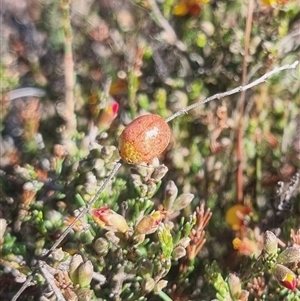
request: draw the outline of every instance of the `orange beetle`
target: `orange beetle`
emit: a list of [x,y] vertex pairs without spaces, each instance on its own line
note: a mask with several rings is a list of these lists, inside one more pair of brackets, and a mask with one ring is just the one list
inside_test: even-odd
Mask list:
[[141,116],[132,121],[124,130],[121,135],[119,139],[119,150],[121,158],[126,162],[130,164],[138,164],[143,162],[148,163],[153,159],[162,153],[167,147],[169,143],[171,135],[170,129],[167,123],[158,115],[151,114]]

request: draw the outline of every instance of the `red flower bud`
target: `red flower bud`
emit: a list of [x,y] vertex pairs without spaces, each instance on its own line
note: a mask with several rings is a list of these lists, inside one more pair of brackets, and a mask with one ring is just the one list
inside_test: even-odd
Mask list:
[[92,215],[94,219],[100,226],[112,231],[117,232],[123,233],[127,232],[129,228],[126,221],[123,216],[120,215],[115,212],[107,207],[108,206],[105,206],[98,209],[94,209],[92,212]]
[[276,264],[272,272],[274,276],[278,281],[280,284],[289,289],[293,291],[296,289],[297,282],[296,280],[296,276],[291,270],[284,266],[280,264]]
[[111,100],[105,108],[101,111],[97,121],[97,125],[101,130],[105,130],[109,128],[111,124],[116,117],[118,113],[119,105],[114,99],[111,99]]

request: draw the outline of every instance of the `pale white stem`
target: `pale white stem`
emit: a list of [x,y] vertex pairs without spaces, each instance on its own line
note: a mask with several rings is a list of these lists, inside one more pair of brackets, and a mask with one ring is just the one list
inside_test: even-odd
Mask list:
[[280,67],[277,67],[262,76],[258,79],[244,86],[240,86],[229,91],[221,93],[218,93],[214,95],[203,100],[201,100],[175,113],[171,116],[165,119],[166,123],[189,111],[199,106],[200,105],[216,99],[220,99],[240,92],[245,91],[253,87],[265,82],[266,80],[275,74],[284,70],[295,69],[299,63],[299,61],[295,61],[294,63],[285,65]]
[[179,50],[183,51],[183,52],[187,50],[187,49],[183,42],[180,41],[177,36],[174,30],[167,20],[164,17],[160,11],[158,6],[155,0],[148,0],[149,5],[150,4],[152,11],[158,25],[164,29],[170,40]]
[[66,301],[60,290],[57,286],[54,281],[54,277],[50,271],[49,272],[47,264],[43,261],[40,260],[38,263],[39,268],[45,279],[50,286],[54,293],[57,299],[57,301]]

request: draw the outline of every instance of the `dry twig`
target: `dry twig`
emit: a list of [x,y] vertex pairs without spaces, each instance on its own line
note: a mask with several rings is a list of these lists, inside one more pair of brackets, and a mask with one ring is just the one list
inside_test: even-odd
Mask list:
[[[243,152],[243,142],[242,144],[244,129],[244,121],[245,91],[242,91],[237,106],[239,117],[237,131],[237,163],[238,161],[236,178],[237,190],[237,202],[240,203],[243,201],[243,157],[244,159]],[[253,15],[254,5],[254,0],[250,0],[248,4],[248,12],[246,26],[245,35],[244,56],[243,60],[242,79],[242,85],[244,86],[246,83],[249,48],[251,32]]]
[[220,99],[237,93],[245,91],[265,82],[266,80],[275,74],[280,72],[284,70],[289,70],[294,69],[298,66],[299,62],[300,61],[295,61],[294,63],[285,65],[280,67],[277,67],[262,76],[258,79],[244,86],[240,86],[229,91],[222,93],[218,93],[214,95],[203,100],[200,100],[193,104],[185,108],[180,110],[172,115],[170,117],[166,118],[166,122],[168,122],[176,118],[181,115],[186,113],[202,104],[207,103],[211,101],[216,99]]
[[66,300],[63,296],[58,287],[56,286],[53,275],[52,274],[48,269],[48,267],[46,263],[40,260],[38,263],[39,268],[45,279],[48,283],[53,291],[57,299],[57,301],[66,301]]
[[188,50],[186,48],[186,47],[183,42],[179,40],[174,30],[167,20],[164,17],[160,11],[158,6],[157,5],[156,0],[148,0],[152,9],[152,12],[159,26],[163,28],[165,31],[169,41],[176,46],[179,50],[184,51]]
[[74,98],[74,65],[72,47],[72,42],[73,38],[71,25],[70,18],[71,18],[70,13],[70,4],[68,0],[60,0],[61,4],[62,15],[63,21],[63,30],[65,38],[64,41],[64,48],[65,52],[64,57],[64,71],[66,92],[65,93],[65,107],[63,112],[66,123],[66,129],[67,137],[73,134],[76,129],[75,103]]

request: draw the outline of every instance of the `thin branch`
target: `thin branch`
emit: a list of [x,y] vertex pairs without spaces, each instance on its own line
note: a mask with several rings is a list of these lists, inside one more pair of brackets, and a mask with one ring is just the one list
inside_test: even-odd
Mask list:
[[40,260],[38,263],[39,268],[45,279],[50,286],[54,293],[57,299],[57,301],[66,301],[58,287],[56,285],[54,281],[54,277],[53,277],[52,273],[49,272],[47,264],[43,261]]
[[[236,178],[237,202],[240,203],[243,201],[243,157],[244,159],[243,152],[243,143],[242,143],[244,131],[244,121],[245,91],[242,91],[240,98],[237,104],[237,108],[239,115],[238,125],[237,130],[237,139],[236,143],[237,149],[237,171]],[[249,48],[251,33],[254,5],[254,0],[249,0],[248,5],[248,12],[246,25],[245,36],[244,53],[242,75],[242,85],[244,86],[246,83],[248,58],[249,54]]]
[[72,48],[72,39],[73,41],[72,29],[70,19],[70,0],[60,0],[62,14],[64,39],[64,64],[65,90],[65,101],[64,116],[66,123],[66,130],[68,136],[73,134],[76,129],[75,102],[74,99],[74,64]]
[[32,275],[27,276],[27,279],[26,280],[18,291],[14,296],[12,299],[12,301],[17,301],[17,300],[25,290],[30,284],[33,278],[33,275],[38,271],[37,267],[31,274]]
[[216,99],[220,99],[240,92],[245,91],[253,87],[263,83],[269,78],[275,74],[285,70],[295,69],[299,63],[299,61],[295,61],[294,63],[285,65],[280,67],[277,67],[262,76],[258,79],[244,86],[240,86],[229,91],[222,93],[218,93],[214,95],[203,100],[201,100],[185,108],[180,110],[164,120],[167,122],[169,122],[174,119],[183,114],[186,114],[191,110],[197,107],[202,104],[209,102]]
[[[242,86],[246,85],[247,75],[247,69],[249,53],[249,48],[251,32],[253,16],[254,4],[254,0],[250,0],[248,4],[248,12],[246,26],[245,34],[244,51],[243,63],[242,72],[242,83],[241,81]],[[240,98],[237,105],[238,111],[240,112],[240,116],[243,116],[244,110],[245,95],[245,91],[242,91]]]
[[15,89],[7,93],[9,100],[11,101],[15,99],[26,97],[36,97],[40,98],[45,96],[46,94],[44,90],[42,89],[31,87],[25,87],[27,88],[23,88]]
[[173,28],[169,23],[164,17],[160,11],[158,6],[156,2],[156,0],[148,0],[148,2],[150,5],[155,18],[158,25],[164,29],[170,41],[180,50],[184,52],[187,50],[187,49],[183,42],[179,40]]

